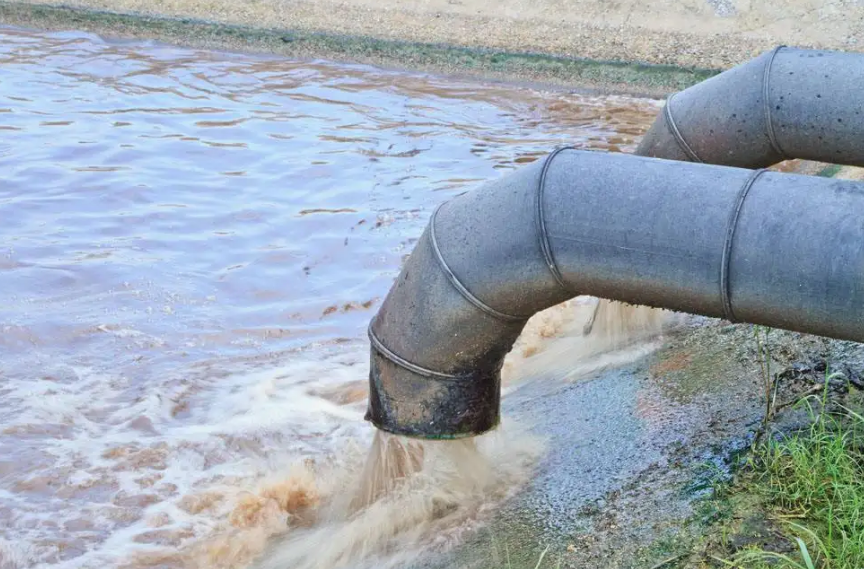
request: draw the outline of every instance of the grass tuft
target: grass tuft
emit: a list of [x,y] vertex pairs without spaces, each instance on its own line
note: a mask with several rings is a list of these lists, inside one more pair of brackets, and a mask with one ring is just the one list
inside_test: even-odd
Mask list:
[[[792,545],[789,551],[777,552],[754,547],[744,549],[730,560],[722,560],[724,566],[745,569],[864,569],[864,416],[848,408],[834,416],[824,411],[815,416],[813,401],[807,400],[815,420],[808,431],[765,443],[758,448],[751,460],[755,486],[762,494],[772,516]],[[827,397],[827,386],[822,398],[814,400],[824,410]]]

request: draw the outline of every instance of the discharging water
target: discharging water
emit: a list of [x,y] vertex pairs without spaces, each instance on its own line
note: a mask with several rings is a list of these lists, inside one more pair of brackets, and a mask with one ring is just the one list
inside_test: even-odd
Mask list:
[[[47,34],[0,29],[0,433],[0,567],[334,567],[398,566],[417,552],[455,544],[525,480],[541,446],[509,421],[497,432],[463,444],[424,444],[422,473],[359,511],[353,497],[367,490],[360,481],[374,430],[364,420],[368,347],[364,331],[437,203],[545,155],[559,144],[628,152],[659,110],[660,103],[617,97],[590,97],[376,70],[372,68],[176,49],[152,44],[109,43],[83,33]],[[506,363],[507,389],[549,365],[572,373],[579,350],[554,345],[550,338],[582,327],[592,307],[577,300],[534,317]],[[387,455],[385,438],[372,450]],[[418,468],[407,459],[395,471]]]

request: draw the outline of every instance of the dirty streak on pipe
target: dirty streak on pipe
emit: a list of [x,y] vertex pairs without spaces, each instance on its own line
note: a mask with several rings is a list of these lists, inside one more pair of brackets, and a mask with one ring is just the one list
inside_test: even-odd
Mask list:
[[501,365],[531,315],[575,296],[585,295],[855,341],[864,341],[864,183],[633,156],[566,149],[443,204],[431,220],[369,328],[372,344],[368,419],[385,432],[424,438],[453,438],[476,435],[495,427],[499,418]]
[[638,146],[636,153],[643,156],[752,168],[764,168],[787,159],[801,159],[864,167],[864,54],[792,48],[780,46],[756,58],[673,95],[667,101],[662,112]]

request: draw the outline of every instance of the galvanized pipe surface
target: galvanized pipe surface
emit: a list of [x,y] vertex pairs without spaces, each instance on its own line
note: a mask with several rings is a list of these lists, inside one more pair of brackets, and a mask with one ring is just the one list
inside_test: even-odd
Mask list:
[[[864,60],[863,54],[792,48],[780,46],[752,60],[669,97],[662,111],[637,147],[636,154],[650,157],[752,168],[764,168],[790,158],[806,159],[841,164],[864,166]],[[611,301],[600,299],[595,311]],[[586,325],[585,334],[592,332],[593,320]]]
[[780,47],[671,96],[636,151],[639,155],[677,160],[753,168],[762,168],[793,158],[864,167],[864,54]]
[[498,423],[501,364],[531,315],[575,296],[584,295],[864,342],[864,183],[711,165],[566,149],[443,204],[434,215],[369,328],[372,345],[368,417],[378,428],[397,434],[426,438],[452,438],[478,435]]

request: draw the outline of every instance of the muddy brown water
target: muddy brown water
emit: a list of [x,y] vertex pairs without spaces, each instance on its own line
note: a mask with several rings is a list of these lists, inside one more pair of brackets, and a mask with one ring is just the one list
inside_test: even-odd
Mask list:
[[[661,107],[657,101],[579,95],[310,61],[178,49],[151,43],[109,42],[87,34],[0,30],[0,434],[0,567],[251,567],[255,564],[320,568],[396,564],[427,548],[455,543],[529,476],[531,462],[543,446],[528,433],[507,425],[480,441],[481,462],[435,460],[435,444],[424,451],[435,470],[380,509],[350,523],[332,516],[361,471],[374,430],[363,419],[368,352],[365,329],[437,203],[539,158],[558,145],[629,152]],[[591,307],[579,299],[533,318],[507,362],[505,381],[512,386],[541,367],[574,365],[572,346],[552,349],[553,359],[539,359],[565,331],[580,329]],[[326,529],[348,544],[340,549],[321,536]],[[390,521],[392,528],[371,536],[369,526]]]

